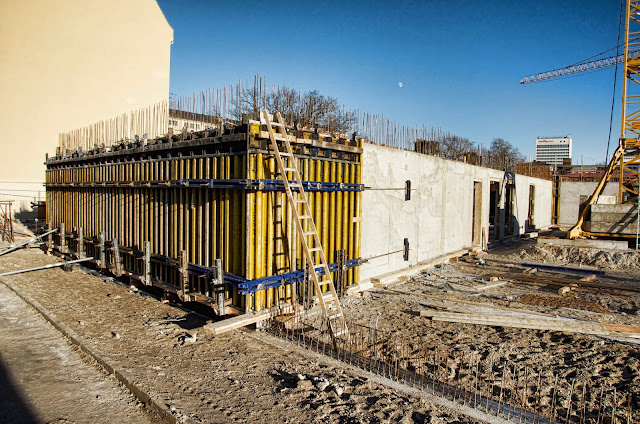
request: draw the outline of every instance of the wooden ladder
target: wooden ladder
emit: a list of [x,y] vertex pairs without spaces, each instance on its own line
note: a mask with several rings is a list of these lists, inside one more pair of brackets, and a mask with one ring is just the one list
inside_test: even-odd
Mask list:
[[[261,114],[261,119],[266,125],[272,148],[274,152],[280,176],[284,182],[285,190],[288,199],[309,270],[309,274],[313,281],[324,318],[331,335],[334,346],[337,346],[338,339],[349,340],[349,331],[329,269],[325,254],[313,219],[296,161],[291,146],[283,118],[280,113],[276,113],[276,122],[272,122],[266,108]],[[328,289],[331,295],[331,299],[325,299],[323,295],[323,288]],[[284,151],[280,151],[277,141],[281,141],[284,147]],[[292,174],[293,180],[289,182],[288,171]],[[314,252],[317,252],[318,261],[314,260]]]

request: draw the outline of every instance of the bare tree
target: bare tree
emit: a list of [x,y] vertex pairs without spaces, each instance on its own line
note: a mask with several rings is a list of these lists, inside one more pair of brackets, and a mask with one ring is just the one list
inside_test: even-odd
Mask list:
[[465,154],[471,152],[473,149],[473,144],[466,138],[446,133],[440,141],[440,150],[443,158],[454,160],[463,160]]
[[491,143],[487,156],[487,165],[499,169],[508,170],[519,163],[524,162],[524,158],[520,152],[519,149],[514,146],[508,141],[501,138],[494,138]]
[[279,87],[267,95],[261,95],[255,88],[245,89],[234,100],[233,115],[235,119],[241,119],[243,113],[251,113],[260,111],[265,105],[271,113],[280,112],[287,123],[299,128],[345,134],[352,130],[356,122],[355,112],[345,110],[338,102],[336,98],[324,96],[317,91],[303,92],[287,87]]

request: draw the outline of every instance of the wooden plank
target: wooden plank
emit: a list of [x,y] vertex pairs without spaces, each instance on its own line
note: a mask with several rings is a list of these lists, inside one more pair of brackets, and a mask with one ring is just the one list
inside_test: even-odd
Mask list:
[[542,316],[549,317],[554,317],[554,315],[539,312],[499,306],[487,303],[475,302],[457,299],[454,299],[443,296],[425,294],[423,293],[418,293],[396,289],[386,288],[384,290],[400,294],[411,295],[427,298],[434,299],[456,303],[471,305],[481,307],[491,308],[499,310]]
[[466,323],[470,324],[518,328],[524,328],[548,331],[554,331],[586,334],[603,336],[640,338],[640,326],[600,323],[588,321],[581,321],[565,319],[551,319],[519,317],[517,316],[495,315],[479,313],[463,313],[449,312],[425,310],[420,312],[420,316],[424,316],[429,317],[436,321]]
[[601,283],[590,281],[581,281],[576,279],[541,277],[527,276],[515,273],[506,273],[497,275],[502,278],[522,281],[541,284],[562,285],[562,286],[574,284],[579,284],[581,288],[591,288],[606,289],[623,290],[636,292],[640,292],[640,288],[613,284]]
[[213,323],[205,324],[204,329],[214,335],[218,335],[249,325],[251,325],[270,318],[270,313],[266,312],[253,314],[247,313]]
[[507,280],[503,280],[497,279],[499,280],[494,281],[484,284],[480,284],[476,286],[474,286],[474,289],[480,292],[505,285],[509,283],[509,281]]

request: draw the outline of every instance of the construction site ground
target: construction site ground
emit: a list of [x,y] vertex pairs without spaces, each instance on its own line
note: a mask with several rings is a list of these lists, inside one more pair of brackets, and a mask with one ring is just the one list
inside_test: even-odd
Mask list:
[[[160,402],[179,421],[206,422],[409,422],[444,423],[480,421],[427,395],[420,395],[277,338],[269,334],[248,329],[212,336],[201,328],[207,321],[203,316],[117,282],[94,271],[76,268],[71,273],[58,268],[2,277],[11,287],[36,301],[56,319],[72,329],[88,347],[104,356],[115,366],[125,370],[135,384]],[[526,309],[535,313],[621,324],[640,325],[640,293],[573,289],[563,296],[556,291],[560,287],[512,281],[483,290],[492,275],[524,272],[523,262],[599,267],[607,273],[597,281],[640,288],[639,254],[632,251],[617,253],[535,245],[535,241],[522,241],[433,268],[398,283],[343,299],[343,307],[349,321],[372,326],[377,319],[380,332],[392,332],[426,348],[445,353],[453,363],[464,357],[503,358],[528,368],[546,386],[557,376],[560,390],[569,390],[569,382],[575,378],[592,381],[608,391],[640,393],[640,346],[632,340],[550,331],[441,322],[420,316],[420,310],[441,309],[509,313],[502,308]],[[11,358],[11,352],[22,351],[25,357],[38,354],[29,347],[31,337],[16,337],[10,341],[13,351],[3,346],[0,355],[7,379],[15,389],[12,396],[1,396],[0,411],[11,398],[39,422],[101,422],[86,416],[114,417],[110,421],[143,422],[160,420],[151,413],[141,416],[142,406],[98,364],[72,346],[58,333],[57,351],[70,352],[74,359],[61,365],[51,352],[41,357],[36,368]],[[28,305],[0,283],[2,331],[24,332],[18,325],[37,321]],[[0,272],[59,262],[59,258],[45,255],[40,249],[24,249],[0,257]],[[70,391],[71,383],[52,377],[67,372],[75,384],[89,386],[87,398],[79,397],[75,402],[83,408],[68,408],[49,393]],[[537,276],[576,278],[584,275],[538,270]],[[46,390],[28,390],[38,380],[49,385]],[[25,368],[36,373],[25,381]],[[456,301],[488,304],[486,308]],[[450,298],[444,301],[418,294]],[[632,409],[639,410],[636,397]],[[70,365],[74,372],[63,371]]]

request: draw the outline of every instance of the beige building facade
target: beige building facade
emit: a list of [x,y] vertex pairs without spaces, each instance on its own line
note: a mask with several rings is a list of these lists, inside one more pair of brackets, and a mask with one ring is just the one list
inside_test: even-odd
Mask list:
[[0,93],[0,117],[4,134],[0,142],[0,200],[9,198],[19,201],[13,206],[19,211],[44,192],[45,153],[54,153],[58,143],[58,134],[63,132],[168,100],[169,90],[170,53],[173,31],[155,0],[57,0],[0,1]]

